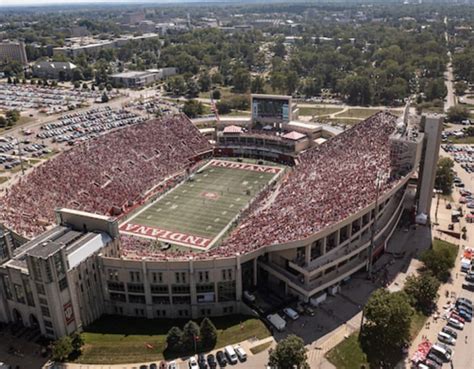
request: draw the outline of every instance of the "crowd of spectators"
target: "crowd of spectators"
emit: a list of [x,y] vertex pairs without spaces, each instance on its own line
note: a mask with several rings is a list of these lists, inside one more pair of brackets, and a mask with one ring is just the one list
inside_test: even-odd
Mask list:
[[[285,177],[275,193],[272,188],[264,190],[252,204],[240,216],[240,223],[220,245],[206,252],[166,251],[150,247],[154,242],[133,237],[122,237],[124,256],[137,259],[144,257],[155,259],[186,259],[191,256],[196,259],[215,257],[230,257],[237,253],[245,254],[265,245],[283,243],[305,238],[365,208],[375,201],[377,177],[379,173],[390,173],[390,154],[389,137],[395,129],[396,117],[390,114],[381,112],[373,116],[326,142],[299,155],[299,164]],[[380,187],[382,193],[394,187],[399,180],[386,176]]]
[[102,214],[107,214],[118,209],[125,211],[144,199],[145,194],[162,181],[179,173],[193,165],[195,156],[212,149],[208,142],[184,115],[176,115],[153,120],[116,130],[80,144],[37,167],[29,174],[21,179],[9,189],[4,197],[0,198],[0,222],[24,236],[31,237],[39,234],[54,222],[54,208],[64,207]]

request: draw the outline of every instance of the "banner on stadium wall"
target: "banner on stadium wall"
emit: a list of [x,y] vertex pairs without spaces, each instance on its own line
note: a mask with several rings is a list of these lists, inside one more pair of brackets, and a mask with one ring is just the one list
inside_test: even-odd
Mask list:
[[68,325],[75,321],[73,307],[71,302],[67,302],[69,303],[64,304],[63,309],[64,307],[64,314],[66,322],[67,326]]

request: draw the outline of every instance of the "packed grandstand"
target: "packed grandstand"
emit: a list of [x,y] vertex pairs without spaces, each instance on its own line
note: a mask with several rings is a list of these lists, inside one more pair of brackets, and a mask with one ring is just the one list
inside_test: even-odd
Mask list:
[[[142,123],[117,130],[76,146],[38,167],[10,188],[4,197],[0,199],[0,221],[7,227],[28,238],[38,235],[54,222],[54,209],[61,207],[73,208],[101,214],[124,214],[130,209],[147,201],[148,194],[166,190],[166,186],[174,186],[193,165],[213,149],[209,143],[184,115],[176,115]],[[240,216],[239,222],[222,241],[219,245],[205,252],[194,253],[194,258],[226,257],[253,251],[263,246],[302,239],[363,209],[375,200],[375,183],[378,172],[390,173],[390,158],[389,137],[395,129],[396,117],[388,113],[380,112],[322,144],[299,154],[297,165],[289,171],[278,186],[270,187],[260,193]],[[132,259],[146,257],[150,259],[185,259],[193,252],[189,249],[160,250],[152,240],[122,234],[121,240],[123,256]],[[385,191],[397,185],[397,179],[386,177],[381,190]]]

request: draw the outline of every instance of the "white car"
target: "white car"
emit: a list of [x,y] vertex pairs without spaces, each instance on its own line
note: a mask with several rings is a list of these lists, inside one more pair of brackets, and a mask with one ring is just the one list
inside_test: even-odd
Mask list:
[[291,308],[287,308],[283,309],[283,311],[289,318],[293,320],[297,320],[299,318],[299,314],[294,310]]
[[462,330],[464,328],[464,324],[462,323],[458,320],[454,318],[450,318],[448,321],[448,325],[457,329]]
[[172,361],[168,363],[168,369],[177,369],[177,365],[176,361]]
[[234,348],[234,350],[237,356],[241,362],[242,362],[246,361],[247,357],[247,355],[244,349],[239,345],[235,345]]
[[256,299],[254,295],[247,291],[244,291],[243,294],[245,299],[251,302],[254,302]]
[[189,358],[188,365],[189,369],[199,369],[199,368],[196,358],[193,356]]

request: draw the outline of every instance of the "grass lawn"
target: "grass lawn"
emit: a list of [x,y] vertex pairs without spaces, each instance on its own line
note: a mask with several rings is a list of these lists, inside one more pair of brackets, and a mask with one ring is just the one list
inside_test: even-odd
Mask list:
[[450,143],[457,144],[474,144],[474,136],[468,136],[470,137],[456,138],[451,138],[448,140]]
[[[85,341],[82,355],[76,361],[77,363],[88,364],[112,364],[133,363],[149,361],[158,361],[164,358],[163,353],[165,348],[167,331],[173,326],[183,327],[187,320],[156,319],[151,320],[145,319],[114,316],[105,316],[86,328],[82,334]],[[270,333],[261,321],[252,317],[237,315],[211,319],[218,330],[218,335],[216,347],[223,347],[229,344],[234,344],[253,337],[260,339],[268,337]],[[151,344],[152,350],[146,347]]]
[[299,115],[306,116],[311,116],[315,115],[317,116],[334,114],[340,111],[344,108],[326,107],[322,106],[320,107],[303,107],[299,108]]
[[232,111],[228,114],[219,115],[222,117],[229,116],[250,116],[251,114],[251,112],[249,111],[245,111],[236,110]]
[[349,108],[348,110],[342,113],[336,115],[336,117],[340,117],[345,118],[343,117],[356,118],[365,119],[374,114],[380,111],[380,109],[368,108]]
[[364,364],[368,367],[367,357],[360,347],[358,337],[358,332],[352,334],[338,345],[331,350],[326,354],[326,358],[338,369],[360,369]]
[[7,177],[0,177],[0,184],[4,183],[4,182],[8,181],[9,178]]
[[272,342],[270,341],[269,341],[256,346],[250,349],[251,353],[255,355],[261,352],[262,352],[271,346]]
[[411,340],[414,340],[420,331],[424,326],[428,317],[421,313],[422,312],[415,311],[415,314],[413,315],[411,324],[410,329],[410,334]]
[[[359,344],[358,336],[359,332],[357,331],[327,353],[326,358],[338,369],[360,369],[362,364],[369,368],[366,355],[362,350]],[[412,318],[410,329],[410,337],[412,341],[418,334],[422,328],[423,328],[428,317],[419,312],[416,311]]]
[[354,118],[332,118],[323,117],[319,118],[316,118],[315,121],[317,122],[330,123],[334,123],[346,125],[354,125],[362,121],[362,119]]
[[433,242],[433,250],[436,251],[440,251],[444,249],[448,250],[449,257],[453,260],[453,262],[456,260],[459,247],[456,245],[446,241],[435,238]]

